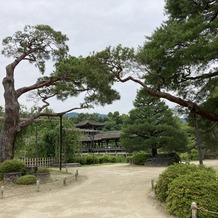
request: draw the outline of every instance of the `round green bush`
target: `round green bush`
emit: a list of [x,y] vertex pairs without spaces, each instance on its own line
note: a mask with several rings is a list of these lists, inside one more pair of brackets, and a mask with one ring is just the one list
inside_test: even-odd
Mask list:
[[133,155],[132,159],[132,163],[138,165],[144,165],[148,157],[150,157],[150,156],[149,154],[142,151],[140,152],[138,152]]
[[26,165],[22,161],[15,159],[11,159],[13,160],[7,160],[0,164],[0,178],[2,179],[4,173],[18,172],[22,172],[20,173],[25,174],[26,172]]
[[[187,174],[180,176],[176,178],[170,183],[168,191],[168,195],[166,201],[166,208],[169,213],[175,215],[180,218],[187,218],[191,217],[191,213],[190,208],[192,202],[196,202],[199,208],[205,208],[205,210],[198,210],[197,218],[213,218],[218,217],[218,203],[217,199],[218,193],[218,181],[216,175],[216,173],[211,170],[201,168],[200,170],[190,172]],[[205,211],[208,210],[217,213],[217,214],[211,213]]]
[[157,197],[160,201],[165,202],[168,195],[168,189],[171,182],[176,178],[182,175],[188,174],[194,171],[204,170],[206,171],[210,171],[214,172],[215,171],[210,168],[207,168],[203,166],[199,166],[192,164],[175,164],[170,166],[159,176],[155,186],[155,192]]
[[35,184],[37,180],[36,176],[32,175],[25,175],[20,177],[16,180],[16,184],[21,185],[28,185]]

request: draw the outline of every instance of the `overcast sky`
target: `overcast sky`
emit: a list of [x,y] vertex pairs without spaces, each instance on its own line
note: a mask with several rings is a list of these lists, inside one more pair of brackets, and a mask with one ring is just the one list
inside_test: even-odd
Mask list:
[[[68,43],[70,50],[70,54],[76,56],[86,56],[93,51],[99,51],[110,45],[114,46],[121,44],[125,46],[137,48],[138,46],[143,44],[146,35],[150,35],[161,24],[164,19],[164,0],[5,0],[0,2],[0,33],[1,40],[7,36],[12,35],[18,30],[22,30],[25,25],[31,25],[44,24],[49,25],[54,29],[60,31],[68,36],[69,40]],[[110,112],[118,111],[127,114],[133,107],[132,103],[135,98],[137,89],[140,87],[130,82],[125,84],[117,84],[116,87],[121,95],[121,100],[115,101],[112,105],[108,105],[104,107],[96,107],[88,111],[78,111],[76,112],[102,113],[106,114]],[[26,63],[22,63],[16,70],[15,78],[16,88],[33,84],[40,75],[38,71],[34,66],[30,66]],[[51,101],[51,107],[56,112],[60,112],[79,105],[79,99],[74,98],[63,102]],[[5,66],[14,59],[5,58],[1,54],[0,59],[0,79],[2,80],[5,74]],[[32,104],[27,101],[26,95],[19,100],[21,104],[30,106]],[[0,105],[4,106],[2,83],[0,89]],[[48,67],[47,72],[53,71],[51,67]]]

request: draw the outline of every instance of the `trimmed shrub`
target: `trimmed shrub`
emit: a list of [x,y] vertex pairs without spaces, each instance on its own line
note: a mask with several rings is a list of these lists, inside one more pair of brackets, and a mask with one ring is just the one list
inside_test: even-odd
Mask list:
[[194,171],[201,170],[210,171],[214,172],[215,171],[211,169],[213,168],[207,168],[203,166],[199,166],[192,164],[175,164],[170,166],[158,177],[158,178],[157,182],[155,186],[155,192],[157,197],[160,201],[165,202],[167,197],[168,197],[168,189],[171,182],[176,178],[182,175],[188,174]]
[[32,175],[25,175],[20,177],[16,180],[16,184],[21,185],[28,185],[35,184],[37,179],[36,176]]
[[196,149],[192,149],[189,155],[189,159],[192,160],[199,160],[199,155],[197,150]]
[[74,162],[79,163],[82,165],[85,165],[86,163],[86,156],[77,156],[74,158]]
[[186,152],[185,153],[181,153],[180,156],[182,161],[189,162],[190,160],[189,154]]
[[127,164],[128,163],[132,163],[133,156],[127,156],[126,159]]
[[89,164],[87,165],[92,164],[97,164],[98,163],[98,159],[96,155],[90,154],[86,156],[86,164]]
[[95,163],[93,164],[112,163],[122,163],[126,161],[126,157],[123,155],[112,155],[108,154],[98,155],[94,155],[94,159],[93,156],[93,154],[90,154],[86,156],[76,156],[74,159],[74,161],[83,165],[87,164],[87,165],[91,164]]
[[150,157],[150,156],[149,154],[142,151],[140,152],[138,152],[133,155],[132,159],[132,163],[138,165],[144,165],[148,157]]
[[117,160],[116,156],[111,156],[109,164],[110,163],[116,163],[117,161]]
[[[102,158],[102,160],[103,158],[102,163],[111,163],[112,161],[112,156],[107,154],[103,154]],[[116,161],[116,160],[115,159],[115,161]]]
[[167,199],[166,200],[166,208],[168,212],[175,215],[180,218],[189,218],[191,215],[190,206],[192,202],[196,202],[199,208],[205,208],[205,210],[198,210],[198,218],[214,218],[218,215],[206,211],[212,211],[218,213],[218,203],[217,199],[218,193],[218,183],[216,173],[211,170],[204,169],[200,167],[196,172],[192,171],[187,174],[179,176],[172,181],[169,186]]
[[199,160],[199,155],[197,150],[196,149],[192,149],[189,153],[187,152],[180,154],[180,156],[182,160],[187,162],[191,160]]
[[26,172],[26,165],[22,161],[15,159],[11,160],[7,160],[0,164],[0,177],[1,181],[3,178],[3,174],[5,173],[18,172],[22,172],[20,173],[25,174]]
[[45,173],[50,174],[50,172],[48,168],[45,168],[39,167],[37,171],[37,173]]
[[98,156],[98,160],[99,164],[100,164],[104,163],[104,157],[102,156]]
[[115,156],[116,158],[116,163],[125,163],[126,161],[126,159],[125,155],[119,155]]

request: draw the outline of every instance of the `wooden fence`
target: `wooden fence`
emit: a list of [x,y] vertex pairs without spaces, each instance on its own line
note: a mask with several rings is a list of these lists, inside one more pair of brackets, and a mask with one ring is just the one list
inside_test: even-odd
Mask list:
[[54,165],[56,163],[58,163],[58,159],[56,158],[20,158],[20,160],[24,162],[27,165],[25,166],[31,167],[35,166],[40,167],[50,167]]

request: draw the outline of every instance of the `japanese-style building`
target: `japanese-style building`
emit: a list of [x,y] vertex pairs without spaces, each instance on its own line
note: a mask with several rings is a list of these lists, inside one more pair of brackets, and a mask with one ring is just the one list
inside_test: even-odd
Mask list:
[[119,131],[102,131],[102,128],[106,125],[103,123],[99,123],[95,121],[91,120],[85,120],[81,122],[77,124],[76,123],[76,128],[85,134],[81,137],[82,145],[83,143],[82,153],[120,153],[124,152],[123,148],[120,147],[119,144],[121,132]]

